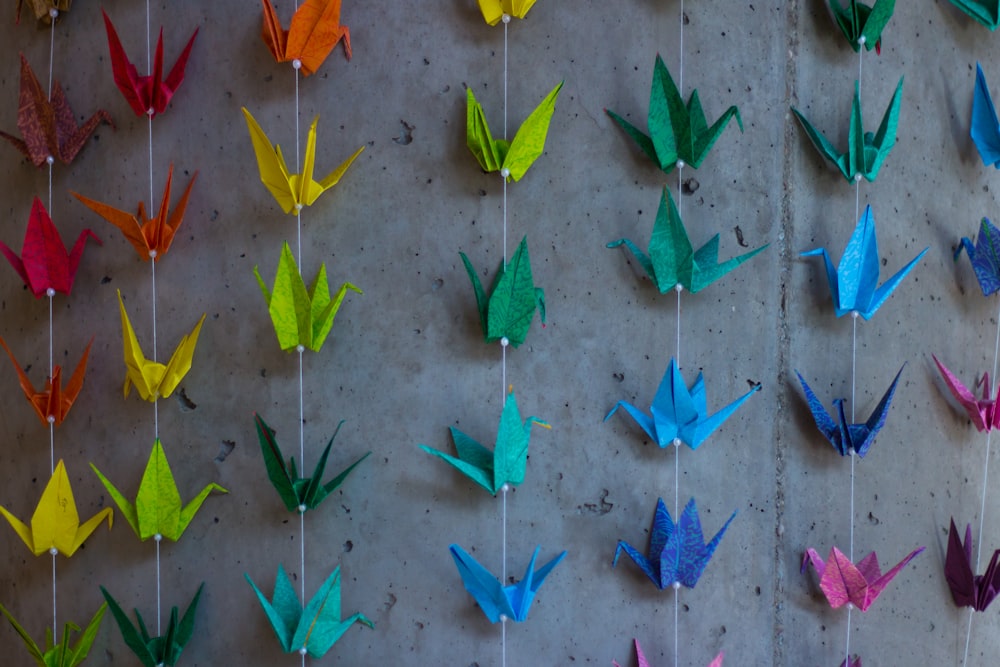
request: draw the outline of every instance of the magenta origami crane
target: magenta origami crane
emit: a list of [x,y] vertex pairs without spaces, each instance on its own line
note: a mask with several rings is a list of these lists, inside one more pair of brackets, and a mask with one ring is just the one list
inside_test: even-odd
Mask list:
[[952,518],[950,525],[948,545],[945,566],[945,576],[956,605],[960,607],[968,606],[977,611],[984,611],[1000,591],[1000,569],[997,564],[1000,557],[1000,549],[995,550],[983,575],[975,575],[972,566],[972,551],[971,528],[967,523],[964,541],[960,541],[957,529]]
[[59,233],[39,198],[35,196],[25,236],[21,257],[0,241],[0,250],[35,296],[40,299],[43,295],[53,296],[56,291],[68,295],[72,287],[86,241],[89,237],[101,244],[100,239],[89,229],[84,229],[80,234],[71,251],[67,252]]
[[803,556],[802,569],[803,573],[808,561],[812,563],[820,577],[819,585],[833,608],[838,608],[846,604],[852,604],[862,611],[866,611],[898,573],[904,567],[917,555],[923,551],[925,547],[919,547],[906,556],[903,560],[883,575],[875,552],[871,552],[855,566],[848,557],[836,547],[832,547],[829,558],[825,563],[816,551],[810,547]]
[[975,389],[982,388],[982,398],[979,399],[965,386],[938,360],[936,356],[932,356],[945,382],[953,396],[962,406],[979,432],[992,430],[1000,426],[1000,413],[997,408],[1000,397],[1000,391],[996,398],[991,398],[991,390],[989,372],[985,373],[975,384]]
[[[635,639],[634,642],[638,663],[638,667],[651,667],[649,662],[646,658],[637,639]],[[722,667],[724,654],[721,651],[712,662],[706,667]],[[618,662],[613,660],[614,667],[622,667]]]

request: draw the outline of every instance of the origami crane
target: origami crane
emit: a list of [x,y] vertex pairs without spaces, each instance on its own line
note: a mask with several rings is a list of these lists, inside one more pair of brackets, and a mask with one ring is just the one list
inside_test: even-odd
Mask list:
[[5,616],[22,640],[32,658],[39,667],[75,667],[84,662],[96,638],[104,614],[107,608],[107,604],[102,604],[85,628],[74,646],[70,645],[71,634],[81,631],[79,626],[71,622],[66,622],[59,644],[55,643],[51,628],[46,628],[45,644],[41,648],[5,607],[0,604],[0,612]]
[[51,99],[41,85],[22,54],[21,65],[18,119],[17,123],[22,139],[1,131],[0,136],[9,142],[38,167],[57,158],[65,164],[71,163],[101,122],[105,122],[114,128],[114,123],[106,110],[98,110],[80,126],[58,81],[53,81]]
[[229,492],[215,482],[208,485],[186,505],[182,507],[180,495],[160,440],[156,438],[133,505],[91,462],[92,468],[140,540],[165,538],[178,541],[211,491]]
[[862,423],[849,423],[845,414],[844,405],[845,399],[839,398],[833,401],[838,411],[838,420],[836,420],[826,411],[821,402],[800,374],[795,372],[803,388],[811,412],[818,429],[837,450],[841,456],[856,454],[863,459],[873,444],[878,433],[884,425],[897,384],[903,369],[902,366],[890,386],[866,422]]
[[692,92],[686,106],[677,87],[661,58],[657,55],[654,68],[648,115],[648,136],[613,111],[605,111],[623,129],[658,166],[667,175],[677,166],[689,165],[698,168],[733,116],[742,132],[742,120],[736,105],[730,106],[714,124],[709,127],[696,89]]
[[310,477],[299,477],[295,459],[291,456],[290,463],[286,465],[282,452],[275,438],[275,432],[256,412],[254,418],[260,445],[269,479],[289,511],[304,513],[307,509],[314,509],[331,493],[340,487],[357,465],[367,458],[370,452],[365,454],[327,483],[322,482],[326,463],[334,440],[340,428],[341,422],[322,453]]
[[849,603],[863,612],[869,608],[897,574],[917,555],[923,551],[925,547],[919,547],[906,556],[903,560],[883,575],[879,565],[877,555],[873,551],[855,566],[848,557],[836,547],[832,547],[828,559],[825,563],[814,549],[809,548],[804,555],[802,565],[802,572],[810,561],[820,576],[820,587],[832,608],[837,608]]
[[828,280],[837,318],[849,313],[862,316],[865,320],[869,320],[897,286],[929,249],[926,248],[880,287],[878,287],[880,265],[875,230],[875,223],[869,204],[850,238],[838,265],[834,267],[826,248],[820,248],[801,253],[801,256],[823,256]]
[[530,437],[530,429],[533,424],[548,428],[552,426],[533,415],[522,421],[512,389],[502,409],[494,451],[490,452],[481,444],[455,427],[449,428],[458,456],[454,457],[424,445],[419,445],[423,451],[443,459],[494,496],[506,485],[518,485],[524,481]]
[[670,192],[664,187],[657,214],[647,256],[630,240],[624,238],[608,243],[606,248],[615,248],[623,245],[629,249],[662,294],[669,290],[682,287],[696,293],[722,277],[744,262],[766,249],[768,244],[722,263],[718,263],[719,233],[714,236],[698,250],[694,250]]
[[972,18],[992,31],[996,29],[1000,23],[1000,3],[996,0],[985,0],[981,1],[973,0],[951,0],[951,3]]
[[262,0],[263,16],[262,39],[278,63],[292,61],[294,67],[307,76],[316,71],[342,38],[346,57],[349,61],[352,54],[349,27],[340,25],[341,0],[307,0],[295,11],[288,31],[283,30],[274,8],[270,0]]
[[249,577],[245,574],[268,618],[285,653],[304,651],[314,658],[321,658],[355,622],[374,628],[374,623],[361,613],[357,613],[341,621],[341,580],[339,567],[327,578],[304,609],[283,567],[279,564],[274,592],[273,601],[269,601]]
[[[636,638],[634,642],[638,663],[638,667],[650,667],[650,664],[643,653],[640,644]],[[720,652],[712,662],[707,667],[722,667],[724,654]],[[613,661],[614,667],[621,667],[617,661]]]
[[183,80],[186,66],[198,29],[196,29],[165,79],[163,77],[163,31],[161,27],[157,43],[151,75],[140,76],[135,65],[128,59],[117,33],[110,19],[102,9],[107,36],[115,83],[137,116],[147,115],[151,118],[165,111],[172,97]]
[[356,157],[365,149],[361,147],[338,167],[319,182],[313,180],[316,145],[316,128],[319,116],[315,117],[309,129],[302,174],[290,174],[279,145],[273,145],[247,109],[243,108],[256,157],[262,181],[286,213],[296,213],[304,207],[312,204],[323,193],[337,184]]
[[849,658],[845,658],[840,665],[840,667],[862,667],[862,661],[860,656],[855,655]]
[[343,283],[331,299],[325,266],[322,264],[311,286],[307,290],[287,241],[282,248],[273,289],[269,289],[255,266],[254,273],[268,307],[281,349],[291,352],[300,346],[319,352],[331,329],[347,290],[363,294],[359,288],[348,282]]
[[61,12],[69,11],[73,0],[17,0],[16,5],[16,23],[19,23],[23,7],[27,4],[33,12],[40,23],[46,26],[51,25],[53,19],[58,17]]
[[816,130],[796,108],[792,109],[812,143],[821,155],[835,164],[848,182],[858,182],[863,177],[870,182],[874,181],[882,164],[894,145],[899,119],[903,81],[901,77],[876,134],[864,131],[859,86],[856,82],[850,122],[848,152],[840,153],[826,137]]
[[7,353],[18,375],[20,386],[25,396],[31,404],[43,425],[60,425],[68,414],[82,388],[89,354],[93,339],[88,344],[65,389],[62,386],[61,369],[60,365],[55,365],[51,377],[47,378],[42,391],[36,391],[29,378],[19,364],[5,341],[0,336],[0,344]]
[[508,181],[519,181],[533,163],[542,155],[548,130],[557,98],[564,82],[560,82],[542,101],[525,120],[515,134],[513,140],[494,139],[486,121],[484,110],[475,97],[471,88],[467,88],[467,146],[474,155],[483,171],[488,172],[497,172]]
[[945,576],[956,606],[963,607],[971,607],[976,611],[985,611],[1000,591],[1000,569],[997,564],[1000,557],[1000,549],[995,550],[983,575],[975,575],[972,566],[972,550],[971,527],[967,524],[964,541],[961,541],[953,519],[951,518],[945,568]]
[[704,571],[716,548],[736,515],[735,511],[715,536],[706,545],[695,501],[691,498],[684,509],[678,522],[674,523],[661,497],[658,501],[652,524],[648,558],[626,542],[619,540],[612,564],[614,568],[623,550],[661,591],[669,586],[683,585],[689,588],[694,588]]
[[981,222],[979,234],[975,244],[967,237],[962,238],[959,245],[954,254],[954,259],[957,260],[963,249],[967,252],[977,279],[984,296],[988,296],[1000,290],[1000,231],[991,223],[989,219],[984,217]]
[[545,303],[544,290],[534,286],[527,243],[525,235],[507,265],[500,263],[488,297],[485,293],[477,273],[467,256],[459,252],[474,289],[482,329],[486,342],[505,341],[516,349],[524,342],[537,306],[544,328],[545,316]]
[[110,530],[113,520],[112,508],[105,508],[81,525],[70,483],[63,461],[59,460],[32,516],[30,528],[1,506],[0,513],[10,524],[21,539],[36,556],[48,552],[54,555],[59,552],[70,558],[83,543],[99,526],[106,517]]
[[962,406],[978,431],[989,431],[1000,427],[1000,411],[998,407],[1000,403],[1000,388],[996,398],[991,398],[991,389],[989,373],[984,373],[980,380],[976,382],[975,389],[982,387],[982,398],[979,399],[966,387],[938,360],[936,356],[932,356],[948,388],[954,397]]
[[204,313],[191,333],[183,337],[166,365],[146,359],[140,347],[133,328],[125,310],[119,290],[118,295],[123,333],[124,356],[127,372],[124,384],[124,396],[128,398],[132,384],[144,400],[154,402],[159,398],[168,398],[173,392],[190,369],[196,344],[205,317]]
[[145,667],[153,667],[174,666],[193,633],[195,615],[204,584],[202,582],[183,616],[178,622],[178,607],[172,607],[165,634],[158,637],[151,637],[144,621],[137,608],[134,612],[138,623],[138,628],[134,625],[118,603],[102,585],[100,589],[118,625],[126,644]]
[[536,2],[536,0],[478,0],[478,4],[484,19],[489,25],[494,26],[501,21],[504,16],[511,17],[511,16],[523,19]]
[[976,82],[974,89],[970,134],[984,164],[1000,168],[1000,123],[981,65],[977,62]]
[[535,570],[535,563],[541,547],[536,547],[522,580],[516,584],[504,585],[457,544],[452,544],[449,549],[466,589],[473,597],[491,623],[508,620],[519,622],[525,621],[535,595],[551,571],[563,560],[567,552],[563,551],[539,569]]
[[874,47],[880,54],[881,34],[890,19],[894,10],[895,0],[876,0],[871,7],[856,0],[849,0],[846,7],[840,4],[840,0],[830,0],[830,6],[837,24],[855,52],[859,52],[862,45],[869,51]]
[[711,416],[707,412],[706,392],[703,374],[699,373],[693,386],[689,389],[686,385],[675,360],[671,358],[652,402],[649,415],[627,402],[619,401],[605,417],[606,422],[621,406],[661,448],[673,444],[686,443],[692,450],[696,449],[755,392],[760,390],[760,385],[756,385],[745,394]]
[[68,295],[71,291],[87,239],[92,239],[101,246],[101,240],[89,229],[84,229],[78,237],[71,252],[67,252],[59,233],[40,199],[35,196],[27,225],[21,257],[5,244],[0,241],[0,251],[36,297],[51,296],[58,292]]

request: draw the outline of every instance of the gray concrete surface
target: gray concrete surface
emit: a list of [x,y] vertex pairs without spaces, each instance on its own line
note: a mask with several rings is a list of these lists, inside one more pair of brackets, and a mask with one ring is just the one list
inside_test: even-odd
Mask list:
[[[352,628],[322,662],[361,665],[498,665],[500,636],[467,596],[446,549],[455,541],[499,571],[500,505],[416,445],[448,449],[450,424],[491,444],[500,410],[499,349],[482,343],[471,291],[457,252],[491,268],[499,258],[501,185],[495,175],[483,175],[464,147],[465,86],[473,86],[495,128],[501,122],[503,30],[485,26],[471,0],[404,3],[382,1],[344,3],[355,56],[347,63],[339,47],[317,75],[300,82],[302,127],[320,113],[318,170],[331,168],[361,144],[367,148],[339,185],[303,213],[307,279],[325,261],[333,282],[353,280],[366,294],[348,298],[322,353],[305,355],[305,429],[310,462],[344,418],[332,459],[335,468],[370,450],[372,455],[324,507],[307,516],[307,588],[341,565],[344,612],[364,611],[377,628]],[[705,371],[710,406],[719,406],[760,381],[762,390],[697,452],[682,450],[679,496],[696,497],[709,535],[740,510],[697,589],[680,591],[680,665],[705,665],[722,649],[728,665],[838,665],[842,659],[847,613],[829,608],[812,573],[799,575],[801,552],[849,542],[849,467],[815,431],[792,371],[798,368],[826,401],[850,393],[851,321],[834,318],[820,264],[797,253],[824,245],[838,258],[854,225],[854,189],[818,157],[787,109],[792,103],[842,146],[858,64],[820,0],[805,2],[686,3],[684,88],[697,87],[710,119],[738,103],[747,131],[728,130],[696,173],[698,192],[684,198],[685,222],[698,245],[720,231],[722,258],[738,253],[737,226],[748,245],[772,244],[767,252],[697,295],[682,297],[682,360],[687,378]],[[644,126],[654,55],[678,73],[678,1],[542,2],[510,28],[510,119],[515,126],[556,82],[565,80],[544,156],[509,192],[511,237],[529,236],[535,277],[548,296],[549,324],[508,357],[508,373],[523,411],[550,420],[553,430],[534,432],[527,479],[509,498],[509,572],[519,577],[533,547],[570,553],[541,588],[527,622],[508,628],[508,658],[511,665],[635,664],[630,639],[639,637],[653,665],[673,664],[673,593],[656,591],[629,562],[610,568],[618,538],[644,547],[657,496],[673,501],[673,452],[659,450],[625,419],[601,420],[618,399],[648,405],[674,347],[675,297],[659,294],[622,252],[603,245],[624,235],[646,244],[664,178],[602,113],[608,106]],[[267,482],[251,418],[256,409],[275,427],[286,451],[295,450],[297,361],[279,349],[251,269],[272,277],[282,242],[296,229],[260,184],[240,107],[247,105],[275,142],[294,143],[294,80],[288,66],[275,64],[259,39],[258,3],[154,3],[152,24],[164,24],[168,63],[194,27],[201,27],[183,86],[153,128],[156,197],[171,161],[180,180],[200,171],[182,231],[157,270],[159,351],[164,355],[201,315],[208,315],[184,390],[194,410],[171,398],[159,405],[160,433],[185,499],[212,480],[231,491],[209,499],[181,541],[162,547],[164,605],[186,605],[200,581],[207,582],[196,628],[180,665],[289,665],[242,575],[247,572],[269,592],[279,562],[298,578],[299,531]],[[865,55],[862,82],[867,120],[874,125],[900,76],[906,77],[898,143],[874,184],[861,184],[860,201],[873,204],[884,271],[893,271],[925,246],[931,251],[875,317],[858,325],[858,412],[866,415],[903,362],[907,363],[886,428],[856,472],[856,555],[875,549],[888,566],[918,545],[928,546],[866,614],[852,614],[852,648],[869,666],[960,664],[968,614],[952,604],[942,571],[949,518],[977,523],[985,440],[948,401],[929,356],[936,352],[966,382],[992,365],[996,303],[981,296],[967,262],[952,263],[952,247],[995,210],[995,172],[982,166],[967,134],[976,59],[1000,91],[999,51],[992,34],[940,1],[900,4],[884,36],[882,56]],[[70,189],[130,210],[149,192],[146,121],[133,116],[113,85],[98,5],[80,1],[56,30],[54,70],[78,116],[102,106],[113,114],[118,129],[103,127],[72,166],[55,168],[53,216],[66,238],[92,226],[105,243],[86,250],[72,296],[54,298],[56,361],[74,365],[90,336],[96,337],[84,391],[55,439],[56,452],[68,465],[80,513],[88,517],[111,501],[87,465],[91,461],[133,494],[153,440],[153,406],[120,394],[124,371],[115,289],[122,289],[140,340],[150,346],[150,273],[120,234],[72,199]],[[155,615],[154,547],[138,541],[120,515],[111,533],[101,528],[72,559],[57,560],[59,621],[83,622],[100,603],[99,583],[148,617]],[[5,360],[0,362],[2,505],[28,518],[48,478],[48,442]],[[3,528],[0,599],[37,638],[51,621],[50,559],[32,557],[11,530]],[[2,267],[0,331],[39,385],[47,357],[47,308]],[[17,117],[18,50],[45,76],[49,36],[25,21],[0,24],[7,55],[0,70],[0,128],[13,131]],[[2,240],[19,248],[33,195],[46,196],[47,176],[2,146]],[[127,49],[141,63],[145,12],[139,3],[106,0]],[[975,618],[969,664],[993,664],[1000,651],[994,609]],[[108,616],[87,665],[136,664]],[[1000,518],[992,488],[985,519],[985,549],[1000,545]],[[31,664],[13,630],[0,633],[8,664]],[[218,462],[223,441],[236,445]]]

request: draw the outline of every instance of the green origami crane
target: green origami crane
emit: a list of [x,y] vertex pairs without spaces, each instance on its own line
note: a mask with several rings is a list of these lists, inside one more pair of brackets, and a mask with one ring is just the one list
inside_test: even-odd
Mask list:
[[102,585],[100,589],[119,627],[126,645],[132,650],[144,667],[174,666],[192,635],[194,628],[194,618],[204,584],[202,583],[184,615],[178,623],[178,607],[172,607],[166,633],[161,637],[151,637],[138,610],[134,610],[138,625],[137,629],[117,602]]
[[875,180],[878,170],[894,145],[899,119],[903,78],[901,77],[888,108],[883,117],[877,133],[865,132],[863,126],[859,87],[857,81],[850,121],[848,153],[841,153],[820,133],[815,129],[797,109],[792,108],[814,146],[825,157],[837,166],[845,178],[850,182],[860,181],[862,177],[871,182]]
[[285,652],[289,653],[303,651],[315,658],[321,658],[355,622],[374,628],[373,622],[359,612],[341,621],[341,592],[339,567],[328,577],[304,609],[283,567],[279,564],[273,600],[269,601],[249,577],[245,574],[268,618]]
[[275,433],[259,415],[255,414],[254,419],[265,464],[269,479],[289,511],[304,513],[308,509],[314,509],[332,492],[339,488],[356,466],[369,456],[369,451],[334,478],[325,484],[322,483],[326,463],[334,440],[343,422],[342,420],[321,455],[310,478],[299,478],[294,456],[287,466],[275,437]]
[[730,119],[735,117],[741,133],[743,129],[742,120],[736,105],[730,106],[713,125],[709,128],[697,91],[693,90],[686,106],[677,87],[661,58],[657,55],[654,67],[648,114],[648,136],[617,114],[609,110],[605,110],[657,165],[667,175],[677,166],[689,165],[695,168],[699,167],[714,144],[727,126]]
[[494,139],[486,122],[484,111],[476,99],[471,88],[467,88],[467,145],[485,172],[499,172],[508,182],[512,179],[517,182],[532,164],[542,155],[547,133],[557,97],[564,83],[560,82],[543,100],[525,120],[510,142],[505,139]]
[[682,287],[693,293],[698,292],[765,249],[766,245],[718,264],[719,233],[714,236],[698,250],[694,250],[669,190],[664,187],[647,255],[631,241],[623,238],[607,244],[608,249],[624,245],[630,250],[662,294],[669,290]]
[[7,609],[0,605],[0,611],[7,619],[21,638],[33,659],[39,667],[75,667],[85,660],[94,642],[107,605],[103,603],[88,624],[74,647],[70,647],[70,637],[71,633],[80,631],[80,627],[73,623],[66,623],[60,643],[56,645],[50,628],[46,628],[46,637],[44,649],[40,648],[17,621],[13,617]]
[[544,289],[534,287],[529,254],[525,235],[505,268],[502,260],[487,298],[477,273],[466,255],[460,252],[463,263],[474,288],[481,326],[487,343],[505,340],[515,348],[525,341],[537,305],[543,325],[545,321],[545,304]]
[[216,483],[209,484],[193,499],[186,506],[182,506],[180,495],[160,440],[156,438],[133,505],[91,462],[92,468],[138,537],[143,541],[153,537],[162,538],[178,541],[211,491],[215,490],[224,493],[229,492]]
[[283,246],[275,279],[273,290],[269,290],[255,265],[254,272],[268,307],[281,348],[287,352],[302,346],[318,352],[324,343],[348,289],[362,295],[361,289],[345,281],[331,300],[325,265],[322,264],[308,292],[287,242]]
[[532,415],[522,422],[513,391],[508,394],[500,419],[495,448],[492,453],[478,442],[454,427],[450,429],[458,456],[454,457],[421,444],[420,449],[444,460],[495,496],[506,485],[518,485],[524,481],[529,446],[531,425],[536,424],[545,428],[552,428],[548,423]]
[[859,52],[862,45],[869,51],[873,48],[880,49],[881,33],[892,16],[896,0],[876,0],[871,7],[855,0],[849,0],[846,7],[842,6],[839,0],[830,0],[830,6],[837,24],[855,52]]
[[951,3],[972,18],[992,31],[996,30],[1000,22],[1000,1],[996,0],[987,0],[983,2],[978,2],[974,0],[951,0]]

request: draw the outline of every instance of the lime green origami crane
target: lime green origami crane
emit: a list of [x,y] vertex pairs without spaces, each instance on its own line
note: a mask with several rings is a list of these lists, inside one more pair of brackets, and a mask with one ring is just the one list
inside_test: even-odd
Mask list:
[[477,101],[471,88],[467,88],[467,146],[485,172],[499,171],[501,176],[508,180],[519,181],[531,165],[542,155],[549,126],[554,110],[556,100],[563,85],[561,81],[527,117],[510,142],[505,139],[494,139],[487,124],[482,106]]
[[153,537],[178,541],[211,491],[229,492],[216,483],[209,484],[193,499],[186,506],[182,506],[180,494],[166,457],[161,441],[156,438],[133,505],[91,462],[92,468],[138,537],[143,541]]
[[951,3],[972,18],[992,31],[996,30],[1000,22],[1000,1],[996,0],[986,0],[982,1],[972,0],[951,0]]
[[512,16],[523,19],[536,2],[536,0],[478,0],[479,7],[485,20],[489,25],[493,26],[500,22],[504,15],[508,16]]
[[46,638],[44,647],[39,647],[7,609],[0,605],[0,612],[5,616],[22,640],[38,667],[75,667],[85,660],[95,640],[107,606],[103,603],[83,631],[75,646],[70,647],[70,637],[73,632],[79,632],[81,628],[72,622],[65,623],[61,641],[55,645],[51,627],[46,629]]
[[881,33],[892,16],[896,0],[875,0],[874,4],[870,7],[856,0],[849,0],[846,7],[840,4],[840,0],[830,0],[830,6],[837,24],[855,52],[859,52],[862,45],[869,51],[873,48],[880,52]]
[[100,589],[118,625],[126,644],[145,667],[153,667],[174,666],[193,633],[194,627],[194,618],[204,584],[202,582],[183,616],[178,622],[178,607],[172,607],[165,635],[151,638],[139,610],[134,610],[138,625],[137,629],[117,602],[102,585]]
[[330,331],[348,289],[359,294],[364,294],[359,288],[348,282],[343,283],[331,299],[325,265],[322,264],[308,292],[287,242],[283,245],[273,288],[269,290],[255,265],[254,272],[270,313],[281,348],[286,351],[295,350],[299,345],[317,352],[321,349]]

